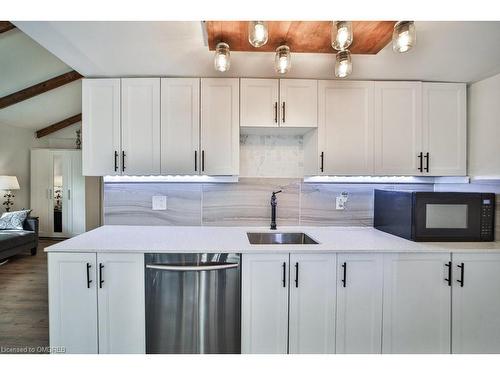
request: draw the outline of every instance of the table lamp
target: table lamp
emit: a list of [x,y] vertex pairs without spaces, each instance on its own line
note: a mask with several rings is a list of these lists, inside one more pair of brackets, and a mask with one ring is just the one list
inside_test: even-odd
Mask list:
[[11,207],[11,206],[15,203],[10,199],[16,197],[12,194],[11,190],[19,190],[20,188],[18,181],[16,176],[0,176],[0,190],[5,190],[4,198],[6,198],[6,200],[2,203],[5,207],[6,212],[9,212]]

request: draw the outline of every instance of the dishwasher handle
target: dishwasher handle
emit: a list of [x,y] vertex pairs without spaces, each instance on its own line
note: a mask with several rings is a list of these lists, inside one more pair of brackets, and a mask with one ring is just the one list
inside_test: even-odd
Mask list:
[[150,264],[146,265],[146,268],[159,270],[166,271],[178,271],[182,272],[191,271],[209,271],[230,269],[239,267],[239,263],[219,263],[221,264],[191,265],[176,265],[154,264]]

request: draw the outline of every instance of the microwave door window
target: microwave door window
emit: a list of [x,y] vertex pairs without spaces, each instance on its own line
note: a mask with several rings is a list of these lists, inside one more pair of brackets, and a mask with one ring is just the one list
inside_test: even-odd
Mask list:
[[468,229],[468,204],[426,204],[426,229]]

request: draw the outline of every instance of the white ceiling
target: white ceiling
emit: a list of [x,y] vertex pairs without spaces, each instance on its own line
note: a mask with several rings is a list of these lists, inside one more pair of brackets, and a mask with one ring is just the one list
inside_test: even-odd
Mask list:
[[[213,53],[209,52],[204,40],[201,23],[197,21],[189,22],[47,22],[14,22],[21,29],[67,64],[86,76],[213,76],[276,77],[273,67],[274,53],[231,52],[231,69],[227,74],[216,73],[213,68]],[[383,79],[473,82],[500,73],[500,22],[416,22],[417,34],[417,47],[407,54],[394,54],[389,45],[376,55],[353,55],[353,73],[350,79]],[[300,54],[292,54],[292,69],[285,77],[328,79],[333,77],[334,54]]]
[[[72,69],[21,31],[17,29],[0,34],[0,98],[69,71]],[[81,81],[76,81],[0,110],[0,126],[7,125],[36,130],[40,129],[81,112]]]

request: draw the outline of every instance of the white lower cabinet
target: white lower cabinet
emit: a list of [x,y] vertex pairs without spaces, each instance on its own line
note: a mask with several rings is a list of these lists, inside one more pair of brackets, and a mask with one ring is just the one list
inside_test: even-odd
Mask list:
[[452,309],[453,313],[452,330],[452,353],[500,353],[500,253],[469,253],[465,254],[453,253],[453,272]]
[[451,288],[447,280],[449,267],[451,258],[449,253],[418,253],[406,254],[401,253],[397,254],[385,254],[384,262],[383,325],[382,335],[383,339],[382,353],[450,353],[451,345]]
[[64,347],[66,353],[145,353],[144,273],[144,255],[112,253],[107,254],[85,253],[50,253],[48,257],[49,289],[49,333],[51,346]]
[[364,354],[381,353],[382,347],[382,313],[383,279],[383,254],[369,253],[355,253],[345,254],[339,253],[337,259],[337,305],[336,328],[336,353],[345,354]]
[[336,258],[335,254],[290,254],[290,286],[289,319],[289,354],[314,354],[335,353],[335,313],[336,291],[335,278]]
[[335,254],[247,254],[243,254],[242,271],[242,353],[254,353],[279,354],[292,353],[335,353]]

